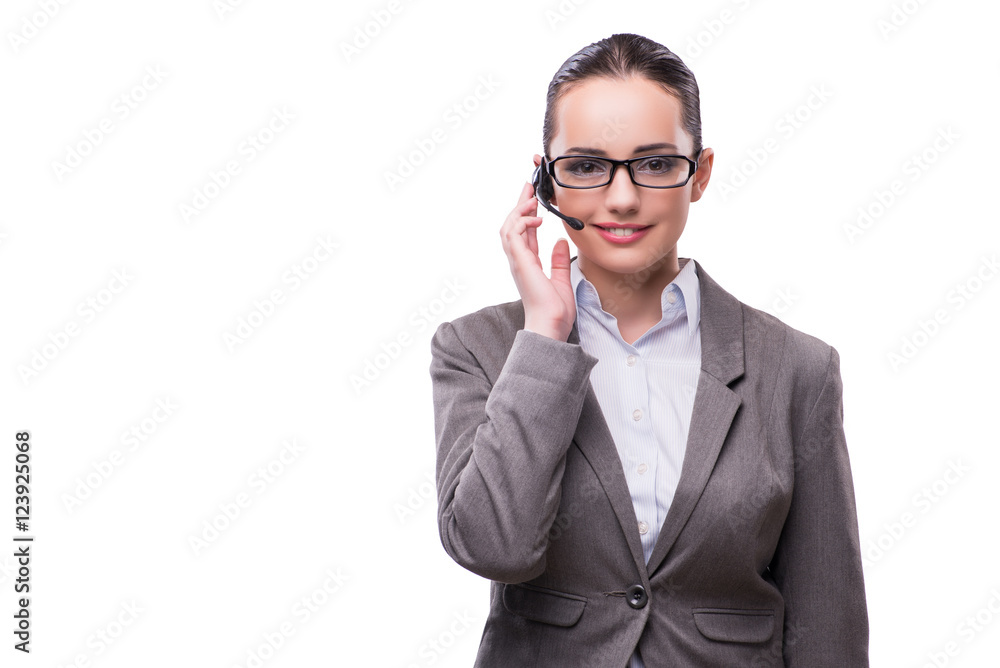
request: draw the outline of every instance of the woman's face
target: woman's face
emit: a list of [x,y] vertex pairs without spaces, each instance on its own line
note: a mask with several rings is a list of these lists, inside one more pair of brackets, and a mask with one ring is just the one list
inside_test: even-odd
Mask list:
[[[553,183],[554,195],[551,201],[565,214],[580,219],[586,226],[578,231],[565,224],[567,233],[578,250],[583,265],[595,264],[610,273],[631,274],[668,260],[667,265],[676,265],[676,245],[685,226],[690,202],[699,200],[711,174],[712,149],[705,149],[698,170],[685,186],[667,189],[646,188],[634,184],[623,166],[618,167],[610,184],[592,189],[568,189]],[[624,81],[591,77],[576,85],[563,95],[556,108],[556,132],[550,144],[550,158],[571,154],[586,154],[622,160],[645,155],[678,154],[694,159],[692,138],[683,129],[680,102],[657,84],[645,78],[634,78]],[[636,224],[647,228],[630,239],[614,241],[603,236],[600,227],[607,223]]]

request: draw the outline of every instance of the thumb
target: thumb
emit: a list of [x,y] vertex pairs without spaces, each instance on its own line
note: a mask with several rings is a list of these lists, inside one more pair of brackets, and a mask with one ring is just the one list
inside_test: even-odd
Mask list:
[[557,240],[552,252],[551,271],[551,277],[553,281],[566,285],[570,284],[571,280],[569,243],[566,239],[562,238]]

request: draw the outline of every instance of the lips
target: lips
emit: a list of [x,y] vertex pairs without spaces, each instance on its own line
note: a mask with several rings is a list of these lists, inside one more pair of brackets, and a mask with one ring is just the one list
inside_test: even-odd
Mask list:
[[[599,235],[611,242],[620,244],[633,242],[643,237],[651,226],[646,226],[635,224],[604,223],[599,225],[594,225],[598,230]],[[628,229],[630,232],[623,231]],[[614,230],[623,230],[619,232]]]

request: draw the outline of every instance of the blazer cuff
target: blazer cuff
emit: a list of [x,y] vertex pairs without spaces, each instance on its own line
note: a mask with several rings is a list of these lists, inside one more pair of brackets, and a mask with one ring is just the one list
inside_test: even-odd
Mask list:
[[578,344],[565,342],[528,330],[521,329],[517,331],[501,374],[501,379],[506,373],[557,383],[567,391],[575,395],[584,391],[589,381],[591,371],[599,359],[589,354]]

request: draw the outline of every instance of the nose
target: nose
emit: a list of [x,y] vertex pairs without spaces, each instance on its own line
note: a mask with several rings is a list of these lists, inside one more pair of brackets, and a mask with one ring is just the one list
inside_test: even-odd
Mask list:
[[616,169],[611,182],[606,187],[606,205],[609,210],[620,214],[635,212],[639,206],[639,187],[632,182],[627,166],[619,165]]

